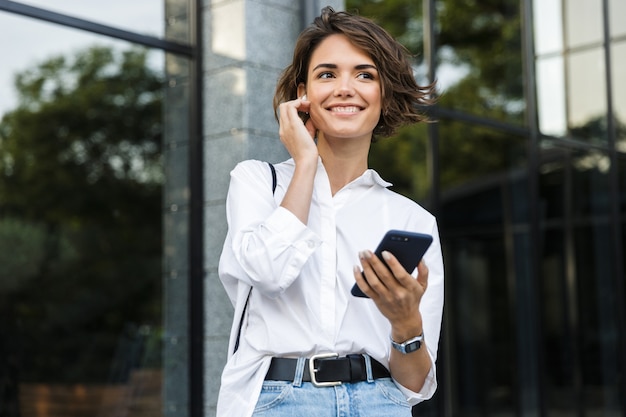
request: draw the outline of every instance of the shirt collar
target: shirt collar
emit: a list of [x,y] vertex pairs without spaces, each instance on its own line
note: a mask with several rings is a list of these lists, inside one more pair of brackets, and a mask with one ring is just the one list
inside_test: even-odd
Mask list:
[[368,169],[358,178],[353,181],[353,184],[358,185],[366,185],[364,186],[378,185],[385,188],[393,186],[393,184],[384,180],[376,171],[372,169]]
[[[393,184],[384,180],[375,170],[371,169],[367,169],[362,175],[354,180],[351,184],[359,186],[367,186],[378,185],[384,188],[391,187]],[[288,160],[286,161],[289,165],[296,166],[292,158]],[[323,166],[321,158],[318,159],[318,164]]]

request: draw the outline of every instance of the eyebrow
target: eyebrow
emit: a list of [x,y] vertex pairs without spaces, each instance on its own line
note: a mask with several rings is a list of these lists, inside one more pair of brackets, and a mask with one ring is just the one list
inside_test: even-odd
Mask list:
[[[327,63],[321,63],[314,67],[312,71],[316,71],[317,69],[324,68],[335,69],[339,67],[335,64]],[[359,64],[361,65],[356,65],[354,68],[358,70],[369,69],[373,69],[377,71],[377,70],[376,66],[369,64]]]

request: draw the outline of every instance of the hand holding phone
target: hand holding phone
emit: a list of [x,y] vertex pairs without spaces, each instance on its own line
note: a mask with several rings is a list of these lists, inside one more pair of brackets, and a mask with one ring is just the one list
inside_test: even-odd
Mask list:
[[[410,275],[414,270],[432,242],[433,239],[431,235],[406,231],[394,230],[390,230],[384,236],[374,253],[383,263],[385,262],[382,256],[382,251],[387,251],[394,255],[398,261]],[[358,297],[363,297],[367,298],[368,296],[362,292],[356,283],[355,283],[351,290],[351,294]]]

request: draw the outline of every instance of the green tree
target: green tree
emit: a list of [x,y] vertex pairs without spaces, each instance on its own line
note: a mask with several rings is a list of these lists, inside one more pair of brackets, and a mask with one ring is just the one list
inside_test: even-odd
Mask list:
[[[162,77],[148,65],[148,50],[134,48],[122,51],[96,46],[79,52],[73,57],[54,57],[16,76],[19,106],[2,117],[0,128],[0,247],[12,247],[18,252],[9,263],[13,269],[0,267],[0,303],[20,326],[19,331],[21,355],[20,376],[22,380],[84,381],[109,379],[110,361],[104,359],[113,357],[125,329],[137,324],[160,324],[161,236],[161,192],[163,179],[161,148]],[[32,254],[26,269],[21,255]],[[20,229],[20,246],[16,247],[13,240]]]
[[[480,1],[440,0],[435,3],[437,24],[436,34],[438,74],[451,74],[439,81],[438,106],[503,122],[522,124],[525,110],[523,97],[519,0],[494,0]],[[441,125],[439,140],[441,144],[439,158],[442,186],[449,187],[475,177],[505,169],[511,165],[511,153],[504,134],[492,129],[472,129],[471,134],[463,125],[447,126],[446,120],[433,120]],[[422,202],[426,199],[431,180],[427,175],[426,159],[427,137],[424,124],[402,128],[394,138],[373,145],[370,164],[395,185],[395,190]],[[413,56],[417,75],[424,72],[420,67],[423,63],[423,44],[422,3],[405,0],[384,1],[374,0],[347,0],[346,8],[376,21],[407,47]]]

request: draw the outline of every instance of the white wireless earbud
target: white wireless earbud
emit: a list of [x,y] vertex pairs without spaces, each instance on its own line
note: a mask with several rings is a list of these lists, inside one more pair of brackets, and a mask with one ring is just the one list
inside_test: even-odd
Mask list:
[[307,100],[307,96],[305,93],[301,98],[301,100]]

